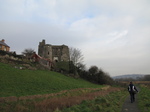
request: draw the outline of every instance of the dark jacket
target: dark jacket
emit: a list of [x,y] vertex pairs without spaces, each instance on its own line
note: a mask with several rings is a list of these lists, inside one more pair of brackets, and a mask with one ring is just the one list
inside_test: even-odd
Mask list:
[[133,84],[129,84],[128,89],[129,92],[132,92],[137,91],[138,93],[138,91],[134,85]]

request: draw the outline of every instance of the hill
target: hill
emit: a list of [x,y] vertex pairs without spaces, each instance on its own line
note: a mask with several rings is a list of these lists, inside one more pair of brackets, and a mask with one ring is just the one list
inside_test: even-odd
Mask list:
[[97,88],[102,86],[94,84],[93,84],[87,81],[81,79],[77,79],[63,75],[59,73],[51,71],[45,70],[30,70],[26,69],[22,70],[14,67],[14,66],[2,63],[0,63],[0,97],[15,96],[25,96],[29,95],[46,94],[58,92],[63,90],[67,90],[79,88]]
[[125,75],[116,76],[112,77],[112,78],[116,80],[117,79],[132,79],[136,80],[144,77],[146,75],[144,74],[127,74]]

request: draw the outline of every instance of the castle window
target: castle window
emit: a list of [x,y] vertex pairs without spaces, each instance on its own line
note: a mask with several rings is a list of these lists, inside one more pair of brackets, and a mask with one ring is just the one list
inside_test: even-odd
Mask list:
[[49,56],[49,51],[48,54]]

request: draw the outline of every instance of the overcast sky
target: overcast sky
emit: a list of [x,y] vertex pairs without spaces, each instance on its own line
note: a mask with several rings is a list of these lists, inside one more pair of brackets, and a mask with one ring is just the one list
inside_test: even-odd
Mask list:
[[6,43],[10,46],[10,51],[16,51],[17,54],[21,53],[24,49],[29,48],[33,48],[37,53],[39,42],[45,39],[47,44],[58,45],[64,44],[72,47],[80,49],[84,57],[84,64],[86,64],[87,68],[94,65],[102,69],[106,72],[111,76],[121,75],[128,74],[150,74],[150,0],[0,0],[0,40],[4,38]]

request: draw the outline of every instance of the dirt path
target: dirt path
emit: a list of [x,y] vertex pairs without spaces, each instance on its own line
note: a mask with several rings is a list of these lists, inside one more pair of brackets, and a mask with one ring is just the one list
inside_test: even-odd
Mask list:
[[137,103],[138,101],[138,94],[136,94],[135,97],[135,102],[131,103],[130,99],[130,95],[127,97],[123,105],[122,110],[121,112],[140,112],[140,109],[139,111]]

